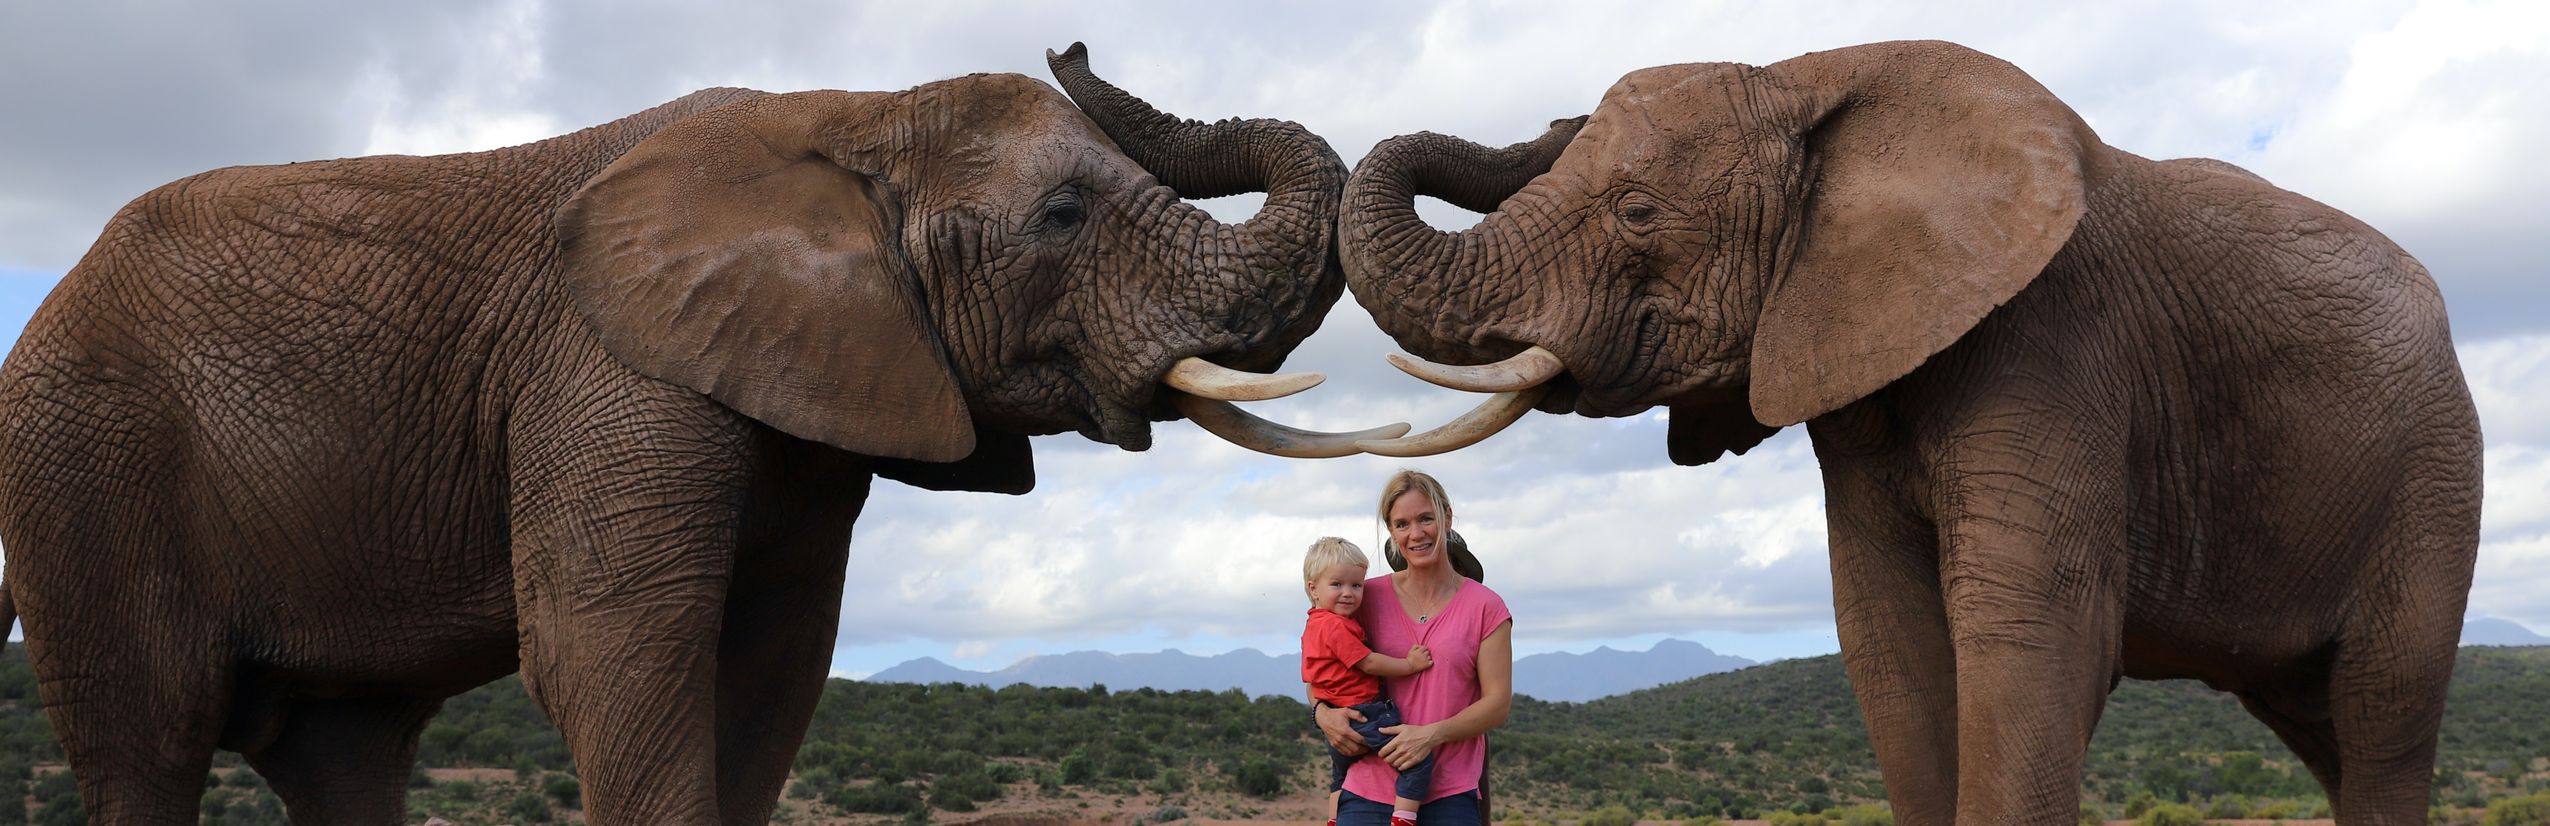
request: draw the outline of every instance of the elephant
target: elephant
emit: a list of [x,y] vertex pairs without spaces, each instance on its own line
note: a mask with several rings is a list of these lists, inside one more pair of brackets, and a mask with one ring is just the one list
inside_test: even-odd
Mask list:
[[[1667,457],[1679,465],[1706,464],[1802,422],[1821,470],[1839,643],[1897,819],[1903,824],[2072,822],[2085,750],[2108,694],[2121,679],[2195,678],[2236,697],[2300,756],[2346,824],[2423,822],[2441,713],[2475,558],[2482,482],[2480,433],[2435,282],[2419,262],[2368,225],[2219,160],[2154,161],[2105,145],[2080,117],[2016,66],[1950,43],[1896,41],[1811,53],[1766,66],[1702,63],[1644,68],[1621,77],[1588,116],[1559,121],[1538,139],[1497,149],[1429,132],[1383,140],[1354,169],[1338,219],[1350,292],[1415,360],[1402,365],[1442,385],[1498,393],[1452,426],[1362,446],[1389,455],[1426,455],[1476,441],[1531,409],[1606,418],[1665,408]],[[1486,214],[1471,229],[1429,228],[1412,208],[1418,194]]]
[[[1034,485],[1029,436],[1073,432],[1132,451],[1150,447],[1152,422],[1221,404],[1161,384],[1237,400],[1299,388],[1298,377],[1261,377],[1313,331],[1344,288],[1334,253],[1334,210],[1348,170],[1325,141],[1290,121],[1178,119],[1099,79],[1080,44],[1048,59],[1063,91],[1017,74],[976,74],[891,92],[706,90],[604,125],[508,149],[429,157],[385,156],[210,171],[160,187],[125,206],[39,309],[0,372],[0,539],[7,547],[6,609],[22,619],[44,702],[95,823],[191,822],[213,751],[234,750],[270,782],[296,823],[399,823],[420,731],[444,698],[516,670],[570,745],[592,823],[764,823],[772,812],[828,671],[853,525],[877,476],[932,489],[1024,493]],[[1254,218],[1227,225],[1181,199],[1268,191]]]

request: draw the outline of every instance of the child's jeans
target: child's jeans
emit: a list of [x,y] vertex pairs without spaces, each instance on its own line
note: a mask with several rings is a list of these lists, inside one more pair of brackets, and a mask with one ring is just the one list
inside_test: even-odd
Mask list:
[[[1387,698],[1350,707],[1365,717],[1364,722],[1352,724],[1353,729],[1370,749],[1376,750],[1395,739],[1395,735],[1382,733],[1379,729],[1402,725],[1401,716],[1394,703]],[[1435,756],[1430,754],[1399,774],[1395,787],[1396,796],[1424,803],[1430,790]],[[1331,791],[1339,790],[1349,769],[1362,756],[1346,756],[1331,747],[1332,777],[1329,787]]]

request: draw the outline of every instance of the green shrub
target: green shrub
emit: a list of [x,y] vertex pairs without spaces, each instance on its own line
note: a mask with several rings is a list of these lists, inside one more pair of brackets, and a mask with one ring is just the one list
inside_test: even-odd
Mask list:
[[2550,826],[2550,794],[2533,795],[2498,799],[2489,803],[2481,826]]
[[1623,806],[1616,805],[1603,808],[1588,814],[1581,822],[1579,826],[1633,826],[1638,819],[1636,815]]
[[1767,814],[1764,820],[1770,826],[1825,826],[1828,822],[1824,816],[1819,814],[1784,811],[1776,811]]
[[863,785],[842,787],[825,796],[825,801],[836,807],[855,813],[888,814],[907,814],[917,809],[925,809],[922,793],[917,788],[899,783],[870,783]]
[[552,774],[543,787],[543,792],[561,808],[576,810],[581,809],[581,785],[577,778],[562,774]]
[[33,784],[33,794],[38,807],[33,819],[36,826],[85,826],[87,821],[74,776],[69,771],[57,771],[38,778]]
[[2289,800],[2275,800],[2258,803],[2253,807],[2248,816],[2253,819],[2278,820],[2292,820],[2305,818],[2310,813],[2301,802]]
[[522,823],[546,823],[552,820],[550,809],[544,799],[537,793],[524,791],[513,798],[501,811],[506,817]]
[[1076,748],[1060,760],[1061,783],[1065,785],[1084,785],[1095,779],[1097,774],[1097,766],[1083,749]]
[[2077,822],[2080,826],[2100,826],[2106,822],[2105,811],[2094,802],[2084,801],[2080,804]]
[[1882,804],[1858,804],[1826,812],[1826,816],[1842,826],[1893,826],[1894,820],[1890,808]]
[[1163,805],[1150,814],[1147,818],[1148,822],[1157,823],[1167,823],[1185,819],[1189,816],[1184,809],[1175,805]]
[[2152,807],[2135,821],[2142,826],[2201,826],[2205,820],[2204,814],[2190,806],[2174,803],[2163,803]]
[[1262,798],[1272,798],[1283,791],[1281,772],[1275,763],[1264,758],[1252,757],[1242,762],[1234,777],[1234,781],[1239,790],[1246,794]]
[[973,800],[958,791],[942,786],[931,788],[927,798],[928,807],[955,812],[972,812],[976,810]]

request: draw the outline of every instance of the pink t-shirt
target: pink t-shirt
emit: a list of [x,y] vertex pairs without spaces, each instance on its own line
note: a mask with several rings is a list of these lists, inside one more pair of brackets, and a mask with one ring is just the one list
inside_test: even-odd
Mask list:
[[[1465,579],[1441,612],[1420,625],[1402,606],[1390,581],[1392,574],[1368,579],[1365,600],[1355,616],[1365,627],[1372,651],[1404,658],[1413,644],[1425,644],[1433,656],[1433,666],[1413,676],[1386,679],[1387,691],[1408,724],[1432,724],[1452,717],[1480,698],[1477,668],[1481,642],[1512,618],[1501,598],[1484,585]],[[1430,793],[1425,802],[1477,790],[1485,762],[1486,736],[1439,745]],[[1368,754],[1350,768],[1343,789],[1365,799],[1387,803],[1394,798],[1397,772],[1375,754]]]

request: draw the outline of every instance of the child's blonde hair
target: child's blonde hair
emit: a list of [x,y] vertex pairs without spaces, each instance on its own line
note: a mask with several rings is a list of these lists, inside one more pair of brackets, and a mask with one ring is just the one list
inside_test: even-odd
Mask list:
[[1369,569],[1369,563],[1363,552],[1351,542],[1339,537],[1330,536],[1317,539],[1309,548],[1303,563],[1304,581],[1306,585],[1316,581],[1319,576],[1330,568],[1340,564],[1351,564]]

